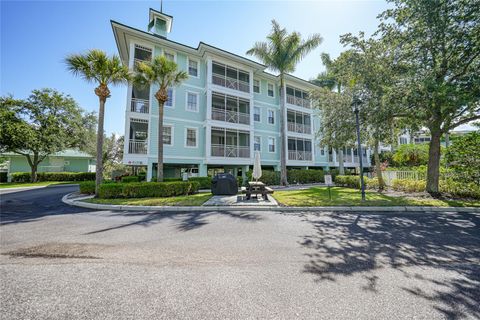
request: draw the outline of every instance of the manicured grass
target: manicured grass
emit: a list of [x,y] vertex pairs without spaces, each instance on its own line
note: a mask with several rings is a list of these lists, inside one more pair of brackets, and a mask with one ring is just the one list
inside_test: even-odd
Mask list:
[[480,207],[480,201],[464,201],[442,200],[426,198],[395,197],[382,194],[377,192],[371,191],[366,191],[366,201],[362,203],[360,191],[355,189],[336,187],[331,187],[332,200],[329,200],[328,189],[325,187],[313,187],[305,190],[281,191],[276,190],[273,196],[281,204],[288,206],[310,207],[317,206],[437,206],[441,207],[458,206],[456,207],[471,206]]
[[125,199],[121,198],[113,199],[90,199],[84,201],[86,202],[100,204],[125,205],[152,206],[200,206],[205,202],[212,197],[212,193],[197,193],[197,194],[186,196],[169,197],[161,198],[129,198]]
[[40,186],[58,185],[65,184],[74,184],[79,182],[61,181],[62,182],[54,181],[42,181],[44,182],[26,183],[20,183],[16,182],[8,183],[0,183],[0,189],[9,188],[16,188],[25,187]]

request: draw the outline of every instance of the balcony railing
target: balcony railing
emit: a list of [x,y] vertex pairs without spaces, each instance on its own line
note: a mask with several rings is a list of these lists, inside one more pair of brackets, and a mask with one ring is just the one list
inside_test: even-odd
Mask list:
[[147,154],[147,144],[148,146],[147,140],[132,140],[132,138],[129,142],[129,153],[132,154]]
[[235,111],[231,111],[217,108],[212,108],[212,120],[215,120],[227,122],[243,124],[249,125],[250,123],[250,114]]
[[288,122],[287,126],[287,130],[290,132],[293,132],[305,134],[311,134],[311,126],[309,125],[296,123],[292,122]]
[[248,146],[226,145],[216,144],[212,144],[211,149],[211,156],[217,157],[236,158],[249,158],[250,156],[250,147]]
[[300,106],[306,108],[311,108],[310,101],[310,100],[298,97],[296,97],[292,95],[287,95],[287,103],[290,104]]
[[[359,164],[359,157],[346,154],[347,155],[343,155],[343,162],[346,163],[352,163]],[[368,157],[365,156],[361,158],[364,166],[365,166],[369,165],[369,161]],[[339,161],[339,156],[337,153],[336,160],[335,162],[334,159],[333,155],[330,155],[329,158],[329,162],[334,163]]]
[[250,91],[250,87],[249,83],[244,81],[233,78],[227,77],[226,76],[213,73],[212,76],[212,83],[216,85],[222,86],[231,89],[238,90],[244,92],[248,92]]
[[143,113],[148,114],[149,112],[149,102],[148,100],[133,98],[131,100],[131,112]]
[[307,161],[311,161],[312,159],[312,152],[310,151],[301,151],[289,150],[288,153],[288,159],[291,160]]

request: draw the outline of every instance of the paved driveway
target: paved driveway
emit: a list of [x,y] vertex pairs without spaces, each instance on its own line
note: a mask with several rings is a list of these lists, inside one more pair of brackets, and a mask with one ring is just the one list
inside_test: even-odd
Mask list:
[[0,311],[4,319],[328,319],[480,319],[480,214],[466,213],[431,214],[331,213],[327,212],[284,214],[272,212],[186,212],[179,214],[169,214],[92,211],[68,207],[58,202],[62,194],[71,191],[72,187],[56,187],[1,195],[2,215],[0,268],[2,282]]

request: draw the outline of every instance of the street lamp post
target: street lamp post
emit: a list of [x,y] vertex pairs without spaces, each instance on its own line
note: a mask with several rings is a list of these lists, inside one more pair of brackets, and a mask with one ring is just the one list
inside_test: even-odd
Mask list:
[[356,118],[356,127],[357,135],[358,151],[359,159],[360,173],[361,193],[362,201],[365,201],[365,187],[363,175],[362,147],[361,146],[360,135],[359,114],[359,110],[358,105],[360,101],[359,101],[358,97],[354,95],[352,103],[352,108]]

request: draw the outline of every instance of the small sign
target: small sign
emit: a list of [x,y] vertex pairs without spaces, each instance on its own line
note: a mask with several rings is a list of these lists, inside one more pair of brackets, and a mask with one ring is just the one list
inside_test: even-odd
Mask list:
[[325,182],[326,185],[330,185],[334,184],[332,182],[332,176],[330,175],[326,175],[324,176]]

